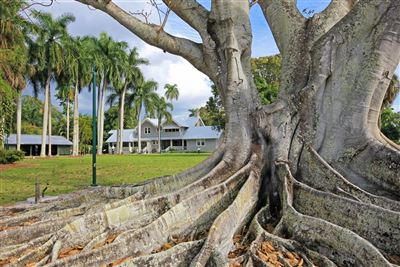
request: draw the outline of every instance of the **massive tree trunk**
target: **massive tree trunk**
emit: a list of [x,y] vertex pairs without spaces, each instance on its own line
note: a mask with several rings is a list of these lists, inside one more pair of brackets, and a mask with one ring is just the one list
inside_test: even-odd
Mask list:
[[[162,46],[166,51],[184,56],[195,66],[211,78],[219,90],[226,112],[226,127],[220,145],[210,158],[199,165],[179,174],[128,187],[103,187],[79,192],[54,204],[49,204],[2,220],[1,224],[6,230],[0,233],[2,251],[0,259],[14,260],[20,264],[39,261],[50,266],[93,266],[123,262],[124,266],[268,266],[389,266],[400,265],[400,194],[400,153],[398,147],[383,138],[377,127],[380,105],[393,72],[400,59],[400,6],[396,0],[374,0],[354,1],[333,1],[327,10],[309,19],[303,18],[292,1],[279,0],[259,1],[272,29],[283,59],[281,94],[275,104],[262,106],[253,83],[250,68],[251,29],[248,17],[249,7],[247,1],[214,0],[210,12],[191,0],[179,1],[169,7],[201,34],[202,46],[178,38],[172,42],[160,30],[155,40],[150,33],[153,26],[140,23],[119,9],[114,3],[79,0],[103,10],[151,44]],[[35,219],[33,226],[19,226]],[[67,250],[72,249],[78,255],[68,256]]]
[[16,138],[16,148],[17,150],[21,150],[21,126],[22,108],[22,92],[21,90],[18,94],[17,99],[17,108],[16,129],[17,133]]
[[73,146],[72,155],[74,156],[78,156],[79,154],[79,92],[78,83],[77,81],[75,85],[74,98],[73,117]]
[[46,142],[48,127],[49,104],[50,91],[51,73],[51,68],[50,64],[48,64],[46,81],[45,86],[45,97],[44,101],[43,118],[42,132],[41,141],[41,148],[40,157],[45,157],[46,155]]

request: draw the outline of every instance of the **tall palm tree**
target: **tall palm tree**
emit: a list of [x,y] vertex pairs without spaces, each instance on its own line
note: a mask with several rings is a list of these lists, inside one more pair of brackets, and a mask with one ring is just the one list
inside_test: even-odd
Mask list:
[[[15,90],[17,94],[17,150],[20,150],[21,122],[21,102],[22,90],[26,87],[25,76],[27,70],[28,54],[27,42],[29,38],[29,34],[32,25],[23,17],[19,13],[26,3],[25,1],[19,0],[14,1],[0,0],[0,79],[5,81],[10,86],[11,90]],[[6,117],[12,118],[8,115],[13,113],[2,109],[0,117],[0,143],[2,143],[2,131],[5,127],[2,122],[7,122]],[[5,90],[4,85],[2,89]]]
[[118,122],[119,128],[117,131],[117,153],[122,155],[123,151],[123,143],[122,134],[124,126],[124,121],[125,105],[126,99],[130,98],[136,87],[136,82],[142,74],[138,66],[142,64],[148,64],[148,61],[146,59],[140,58],[136,48],[132,48],[126,56],[126,60],[123,61],[123,69],[121,73],[123,77],[121,81],[115,80],[114,92],[108,98],[108,102],[112,105],[113,101],[118,98],[119,113],[118,118],[119,124]]
[[165,90],[165,95],[166,99],[172,101],[174,98],[176,101],[179,97],[179,91],[177,85],[178,84],[165,84],[164,88],[166,91]]
[[71,83],[67,82],[61,82],[60,79],[57,79],[56,97],[64,107],[66,112],[66,119],[65,134],[67,139],[70,140],[70,106],[74,99],[74,88]]
[[82,88],[89,85],[91,77],[91,68],[92,56],[89,43],[90,41],[86,38],[75,37],[77,38],[65,38],[64,41],[65,65],[62,71],[68,79],[73,89],[73,93],[72,94],[74,106],[73,107],[73,145],[72,156],[79,156],[79,94],[81,92]]
[[51,14],[34,10],[33,9],[32,15],[36,20],[37,34],[37,38],[32,51],[36,61],[36,68],[39,72],[44,71],[46,79],[45,82],[45,95],[43,119],[43,125],[41,143],[41,151],[40,156],[45,158],[46,152],[46,141],[47,127],[49,127],[49,155],[51,155],[51,108],[50,83],[53,77],[52,75],[61,71],[63,64],[63,50],[61,40],[68,35],[67,28],[68,24],[74,21],[75,17],[70,14],[64,14],[54,20]]
[[154,112],[156,113],[158,126],[158,152],[161,153],[161,123],[164,118],[165,118],[167,122],[172,120],[172,116],[169,110],[171,111],[173,110],[173,106],[171,103],[167,102],[165,98],[163,97],[159,97],[155,99],[154,106]]
[[98,46],[98,50],[101,54],[102,59],[103,61],[101,70],[102,87],[99,93],[98,98],[99,102],[98,109],[98,154],[102,154],[102,150],[104,133],[104,122],[105,100],[105,92],[107,87],[112,84],[115,79],[120,79],[123,66],[122,62],[123,62],[128,45],[126,42],[116,42],[109,36],[106,33],[102,32],[97,42]]
[[143,107],[148,115],[149,113],[152,118],[154,113],[154,103],[158,97],[158,96],[155,92],[158,86],[157,82],[152,80],[146,81],[142,75],[139,75],[136,81],[136,86],[134,94],[131,99],[127,99],[131,106],[133,105],[135,109],[136,114],[138,123],[137,127],[138,137],[138,152],[140,153],[142,152],[141,141],[141,112]]

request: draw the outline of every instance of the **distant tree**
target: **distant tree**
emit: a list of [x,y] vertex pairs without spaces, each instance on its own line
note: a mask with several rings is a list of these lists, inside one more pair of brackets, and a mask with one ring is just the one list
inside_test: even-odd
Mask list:
[[399,77],[395,74],[394,74],[391,80],[385,95],[383,101],[382,105],[382,109],[388,107],[393,104],[393,103],[400,91],[400,84]]
[[280,65],[282,60],[280,55],[276,55],[272,56],[268,56],[256,58],[251,58],[251,68],[255,85],[258,91],[260,97],[263,104],[269,104],[275,101],[278,95],[279,91],[281,70],[282,66]]
[[31,25],[26,18],[20,15],[21,11],[25,6],[27,2],[20,0],[11,1],[7,0],[0,0],[0,84],[0,147],[2,147],[4,131],[8,131],[12,122],[11,114],[14,114],[13,110],[15,107],[14,102],[16,98],[17,118],[17,150],[20,150],[21,120],[21,93],[26,84],[25,75],[27,71],[28,51],[26,42],[29,36]]
[[198,108],[194,108],[187,110],[191,113],[189,113],[189,117],[195,117],[199,116],[199,113],[200,109]]
[[385,108],[384,108],[381,114],[381,130],[383,134],[391,140],[398,144],[400,144],[400,112],[395,112],[392,107],[387,107]]
[[141,74],[137,79],[135,85],[135,93],[128,100],[129,105],[134,108],[137,118],[138,123],[137,127],[138,131],[138,152],[140,153],[142,152],[141,143],[141,117],[142,107],[144,108],[146,113],[153,117],[154,113],[154,104],[158,96],[155,92],[157,89],[158,84],[155,81],[151,80],[146,81]]
[[165,93],[165,97],[166,99],[171,101],[175,99],[176,101],[179,97],[179,91],[177,85],[178,84],[167,84],[169,83],[165,84],[164,89],[166,90]]
[[172,116],[171,111],[173,110],[173,106],[172,103],[167,102],[165,97],[159,97],[154,99],[154,111],[157,119],[158,135],[158,152],[161,153],[161,124],[164,118],[167,122],[172,120]]
[[37,37],[31,48],[31,57],[33,55],[36,72],[43,73],[45,80],[44,84],[45,90],[44,94],[45,94],[44,108],[41,143],[41,149],[40,156],[45,158],[46,148],[46,141],[47,129],[48,127],[49,140],[48,144],[49,148],[49,155],[51,155],[51,109],[48,108],[51,105],[50,84],[54,74],[60,72],[63,67],[63,53],[62,40],[68,37],[67,26],[76,19],[72,14],[64,14],[54,20],[52,14],[33,10],[31,15],[36,19],[35,23],[37,31]]

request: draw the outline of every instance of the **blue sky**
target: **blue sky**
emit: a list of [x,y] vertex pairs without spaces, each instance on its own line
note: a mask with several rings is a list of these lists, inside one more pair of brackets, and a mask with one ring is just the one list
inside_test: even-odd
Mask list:
[[[210,83],[207,77],[198,71],[185,60],[179,57],[162,52],[160,49],[149,46],[142,41],[109,16],[98,10],[91,10],[86,6],[71,0],[57,0],[51,7],[41,8],[40,9],[58,16],[66,12],[74,13],[76,21],[70,25],[69,30],[72,35],[91,35],[98,36],[100,32],[105,31],[116,40],[127,41],[131,47],[135,46],[138,47],[141,56],[148,58],[151,64],[142,68],[146,79],[153,79],[158,82],[159,86],[158,94],[163,94],[163,87],[165,83],[176,83],[180,91],[180,96],[179,100],[174,102],[174,115],[187,115],[190,108],[195,108],[204,105],[211,94],[209,87]],[[251,11],[251,22],[253,30],[253,37],[252,52],[254,57],[277,54],[279,52],[274,41],[272,34],[258,5],[255,5]],[[196,41],[200,41],[199,37],[195,31],[185,24],[177,17],[177,16],[173,15],[169,17],[166,29],[170,33],[192,39]],[[298,6],[299,10],[307,9],[319,12],[329,5],[330,0],[298,0]],[[113,0],[125,9],[133,12],[144,9],[148,9],[147,0]],[[91,114],[91,97],[85,89],[80,96],[79,105],[80,112]],[[400,97],[397,98],[393,106],[395,110],[400,111]],[[210,0],[199,0],[206,7],[210,5]],[[29,87],[24,94],[31,94],[31,90]],[[400,68],[398,67],[396,72],[400,75]],[[57,100],[53,99],[53,104],[57,104]]]

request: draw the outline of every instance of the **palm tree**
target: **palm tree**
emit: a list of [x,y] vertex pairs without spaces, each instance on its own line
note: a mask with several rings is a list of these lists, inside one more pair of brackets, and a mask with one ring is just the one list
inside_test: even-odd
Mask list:
[[98,154],[102,154],[102,150],[104,133],[104,122],[105,100],[105,91],[109,84],[112,84],[115,79],[120,79],[121,75],[124,58],[128,44],[125,42],[116,42],[109,36],[106,33],[102,32],[97,42],[98,46],[98,50],[101,55],[102,60],[101,71],[102,88],[98,96],[99,103],[98,108]]
[[[0,52],[0,80],[4,80],[10,87],[11,90],[15,90],[17,93],[17,121],[16,125],[17,131],[17,150],[20,150],[21,122],[21,101],[22,91],[26,86],[25,76],[27,69],[28,55],[27,42],[29,38],[29,34],[32,25],[23,17],[19,13],[25,4],[25,1],[18,0],[16,1],[0,0]],[[2,143],[2,131],[4,128],[3,122],[6,122],[6,117],[11,118],[6,110],[2,110],[0,117],[0,143]]]
[[146,81],[142,75],[138,75],[136,82],[136,89],[131,99],[127,99],[129,104],[134,106],[138,122],[137,128],[138,136],[138,152],[140,153],[142,152],[141,143],[141,119],[140,114],[141,116],[142,107],[144,107],[146,113],[153,117],[154,111],[154,103],[159,96],[154,92],[157,90],[158,84],[152,80]]
[[200,109],[198,108],[194,108],[187,110],[190,112],[189,117],[198,117],[199,111],[200,113]]
[[154,106],[154,110],[156,114],[157,118],[158,126],[158,152],[161,153],[161,123],[164,117],[166,121],[170,121],[172,120],[172,116],[170,112],[168,110],[172,111],[173,110],[173,106],[171,103],[167,102],[165,98],[163,97],[159,97],[155,99]]
[[[131,95],[126,96],[131,92],[135,91],[137,78],[142,77],[142,73],[138,67],[138,65],[143,64],[148,64],[148,61],[142,58],[140,58],[136,48],[130,49],[129,55],[126,55],[126,60],[123,61],[123,66],[122,75],[124,79],[123,81],[115,81],[116,86],[114,86],[114,93],[109,96],[107,101],[111,106],[114,101],[118,98],[119,113],[118,118],[119,124],[118,122],[119,128],[117,132],[117,153],[122,155],[123,151],[123,145],[122,134],[124,126],[124,121],[125,105],[126,99],[131,97]],[[128,89],[130,92],[127,92]]]
[[57,80],[57,86],[56,90],[57,92],[56,97],[64,107],[66,112],[66,129],[65,134],[67,139],[70,140],[70,132],[69,134],[70,128],[70,110],[71,102],[73,102],[74,98],[74,89],[70,82],[61,82],[58,78]]
[[36,61],[36,69],[40,72],[44,71],[46,79],[45,82],[45,95],[43,119],[43,125],[41,143],[41,151],[40,156],[45,158],[46,150],[46,141],[47,127],[49,127],[49,155],[51,155],[51,108],[50,85],[53,73],[58,73],[61,71],[63,64],[63,50],[61,40],[68,35],[67,28],[68,24],[74,21],[75,17],[70,14],[64,14],[54,20],[51,14],[33,10],[32,15],[36,20],[37,34],[37,38],[32,50],[34,56]]
[[74,104],[73,109],[73,147],[72,156],[79,156],[79,95],[83,87],[87,86],[90,82],[91,74],[91,66],[92,56],[89,43],[90,41],[86,38],[81,39],[79,36],[75,38],[65,38],[64,41],[65,63],[65,67],[63,68],[63,72],[67,78],[69,83],[72,85],[73,89],[72,95]]
[[177,85],[178,84],[172,84],[174,85],[169,84],[165,84],[164,89],[166,89],[165,94],[166,99],[172,101],[173,99],[177,100],[179,97],[179,91]]

